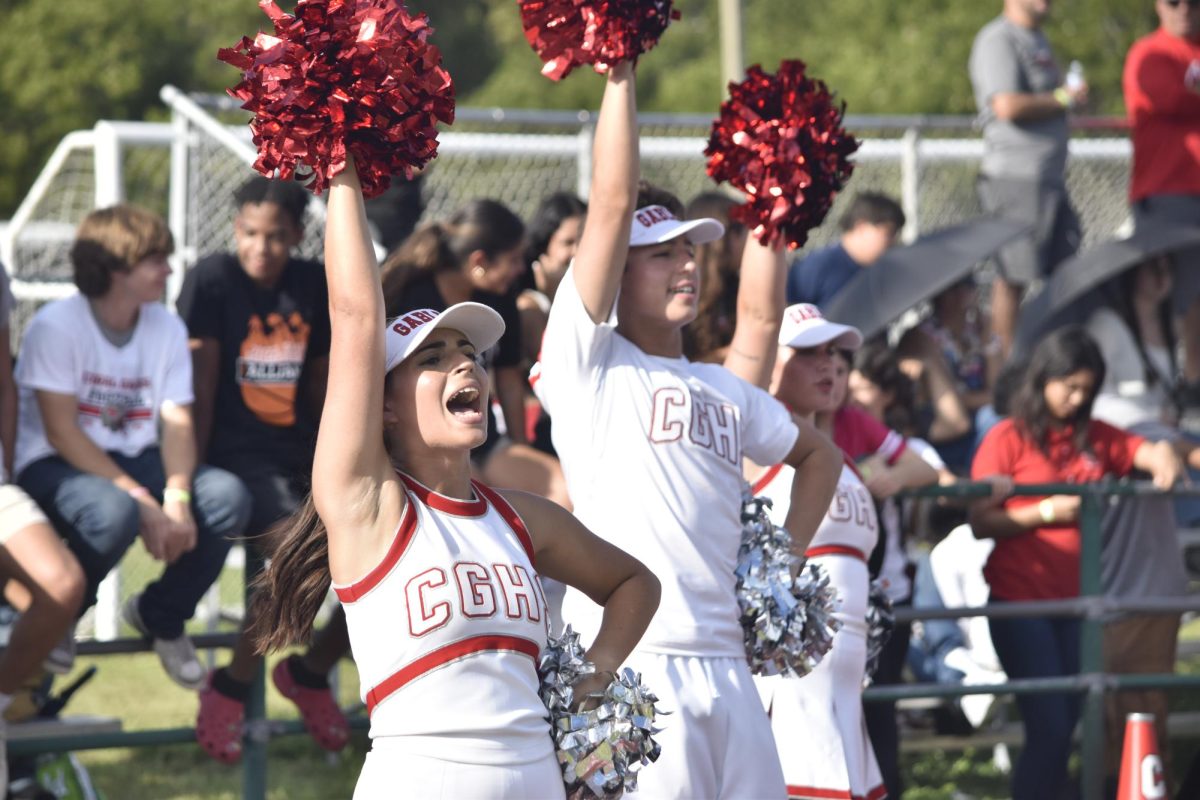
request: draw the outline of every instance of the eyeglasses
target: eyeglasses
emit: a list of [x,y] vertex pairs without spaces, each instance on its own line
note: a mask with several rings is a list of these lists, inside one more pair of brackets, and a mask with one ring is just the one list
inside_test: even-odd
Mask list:
[[1192,9],[1200,7],[1200,0],[1162,0],[1166,5],[1172,8],[1176,8],[1181,5],[1185,5]]

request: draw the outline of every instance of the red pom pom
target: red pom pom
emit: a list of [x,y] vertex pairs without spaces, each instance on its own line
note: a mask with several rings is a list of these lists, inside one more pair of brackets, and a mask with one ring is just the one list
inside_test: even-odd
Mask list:
[[553,80],[560,80],[580,64],[591,64],[597,73],[604,73],[614,64],[630,60],[635,61],[639,55],[653,48],[671,20],[680,18],[680,11],[672,9],[673,0],[519,0],[526,37],[544,63],[542,73]]
[[805,244],[809,231],[822,223],[836,195],[852,174],[853,164],[849,159],[860,143],[841,127],[845,104],[837,104],[823,82],[807,78],[803,61],[784,61],[775,75],[766,74],[757,64],[749,69],[745,81],[730,84],[730,99],[722,104],[718,118],[714,121],[707,149],[709,175],[716,181],[728,181],[749,196],[746,203],[732,210],[732,217],[749,226],[763,244],[783,240],[792,250]]
[[218,58],[243,70],[243,80],[228,92],[256,115],[251,126],[260,155],[253,167],[270,178],[277,169],[282,180],[312,172],[308,188],[319,195],[328,185],[330,179],[345,168],[348,153],[353,155],[365,197],[378,195],[388,187],[392,174],[409,177],[437,155],[436,122],[452,123],[454,116],[454,89],[437,47],[426,41],[432,31],[424,14],[413,18],[397,0],[298,0],[294,16],[282,12],[272,0],[260,0],[259,5],[274,23],[274,36],[261,33],[253,40],[244,37],[236,47],[219,50]]

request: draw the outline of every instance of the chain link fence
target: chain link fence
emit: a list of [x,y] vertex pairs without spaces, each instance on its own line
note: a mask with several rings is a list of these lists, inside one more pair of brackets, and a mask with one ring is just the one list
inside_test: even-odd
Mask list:
[[[233,248],[234,191],[255,172],[246,115],[221,96],[187,96],[167,86],[162,93],[174,116],[171,123],[100,123],[94,130],[72,134],[62,143],[0,240],[0,257],[8,264],[18,302],[12,328],[15,341],[38,304],[72,291],[68,251],[75,228],[90,209],[120,201],[134,202],[163,214],[170,222],[177,243],[172,299],[184,270],[202,255]],[[423,175],[421,221],[442,219],[477,196],[499,199],[527,219],[545,194],[572,190],[585,197],[590,173],[592,114],[580,113],[460,109],[453,131],[443,133],[439,157]],[[863,140],[850,186],[838,197],[826,222],[810,235],[809,250],[837,239],[837,220],[855,191],[880,191],[902,199],[910,219],[908,236],[970,219],[981,213],[974,186],[983,145],[966,118],[925,126],[922,120],[851,118],[846,122]],[[1067,182],[1085,230],[1085,245],[1116,235],[1126,220],[1130,149],[1123,132],[1093,128],[1074,138]],[[643,177],[671,189],[685,201],[716,187],[705,173],[703,154],[710,120],[694,116],[643,115],[642,122]],[[139,552],[125,560],[119,586],[111,585],[97,614],[96,633],[102,638],[115,634],[115,613],[123,599],[149,581],[159,569]],[[310,205],[300,256],[321,258],[324,206],[316,199]],[[241,597],[231,588],[219,599],[237,606]],[[215,597],[202,616],[215,617],[221,604]]]

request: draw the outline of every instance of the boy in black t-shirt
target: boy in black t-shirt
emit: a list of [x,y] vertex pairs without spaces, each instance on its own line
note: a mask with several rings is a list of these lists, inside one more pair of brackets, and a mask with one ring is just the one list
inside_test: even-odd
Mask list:
[[[292,249],[301,242],[307,195],[298,184],[254,177],[236,192],[235,253],[213,254],[201,260],[187,275],[176,307],[187,324],[194,365],[195,413],[199,452],[211,462],[237,474],[251,491],[254,507],[248,533],[253,537],[298,510],[307,492],[316,432],[328,370],[329,328],[327,289],[321,264],[290,257]],[[298,705],[310,734],[325,749],[338,751],[348,742],[349,724],[332,696],[326,674],[349,649],[344,617],[339,610],[306,653],[280,662],[271,676],[277,688]],[[229,764],[241,759],[243,707],[260,661],[244,628],[229,665],[212,672],[201,695],[196,738],[211,756]],[[269,557],[273,542],[258,537],[247,543]]]

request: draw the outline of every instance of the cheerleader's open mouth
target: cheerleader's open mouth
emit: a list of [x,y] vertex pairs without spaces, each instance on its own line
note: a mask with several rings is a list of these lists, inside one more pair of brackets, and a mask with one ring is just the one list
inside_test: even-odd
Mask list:
[[482,410],[482,394],[479,387],[474,385],[469,385],[460,389],[450,396],[446,403],[447,408],[455,418],[469,424],[474,424],[482,421],[483,417]]

